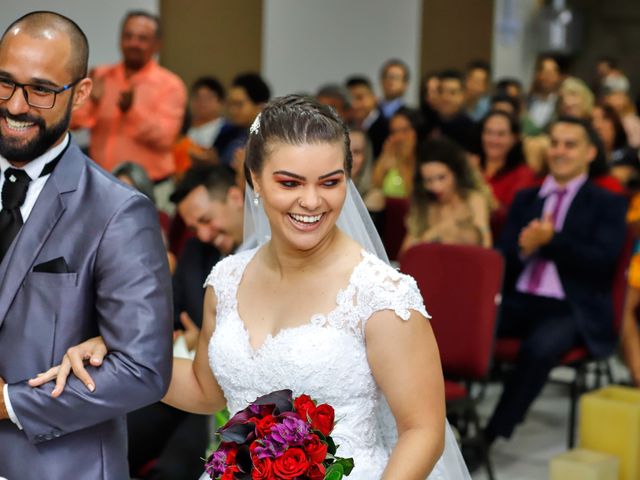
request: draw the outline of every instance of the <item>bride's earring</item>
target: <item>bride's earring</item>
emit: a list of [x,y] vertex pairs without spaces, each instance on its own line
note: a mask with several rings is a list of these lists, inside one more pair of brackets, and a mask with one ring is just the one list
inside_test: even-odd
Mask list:
[[253,202],[256,207],[259,206],[259,201],[260,197],[259,193],[255,193],[255,195],[253,201]]

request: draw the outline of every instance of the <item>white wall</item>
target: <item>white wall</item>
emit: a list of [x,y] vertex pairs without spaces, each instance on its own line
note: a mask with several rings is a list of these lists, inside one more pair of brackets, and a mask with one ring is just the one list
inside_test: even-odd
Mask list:
[[376,0],[264,0],[262,59],[262,72],[272,88],[274,95],[300,92],[315,93],[319,86],[329,82],[342,84],[347,77],[353,74],[363,74],[369,77],[379,93],[378,77],[380,67],[385,60],[393,57],[402,59],[409,66],[412,76],[406,100],[411,103],[416,103],[419,79],[421,19],[422,15],[421,0],[404,0],[400,1]]
[[157,14],[159,10],[158,0],[110,0],[106,1],[90,0],[1,0],[2,8],[2,14],[0,18],[0,31],[4,31],[10,23],[26,13],[36,10],[49,10],[57,12],[74,20],[83,30],[89,39],[90,49],[90,55],[89,62],[91,66],[106,63],[114,63],[120,60],[118,41],[121,20],[126,11],[133,9],[141,9]]
[[527,90],[532,78],[537,51],[536,51],[533,21],[538,10],[540,1],[536,0],[495,0],[494,15],[494,30],[492,60],[493,74],[494,80],[503,77],[515,77],[521,80]]

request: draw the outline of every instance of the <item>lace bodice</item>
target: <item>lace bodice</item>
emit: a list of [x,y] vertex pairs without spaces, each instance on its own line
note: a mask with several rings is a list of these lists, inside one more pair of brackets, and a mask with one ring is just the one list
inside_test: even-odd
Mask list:
[[[367,320],[378,310],[392,310],[403,320],[409,319],[411,309],[429,318],[414,279],[396,271],[371,254],[363,251],[360,263],[354,268],[347,287],[339,292],[334,309],[328,315],[313,315],[309,322],[300,326],[284,329],[266,339],[255,351],[250,342],[250,337],[238,313],[237,291],[246,267],[258,250],[254,249],[228,257],[214,267],[205,284],[213,287],[217,298],[216,328],[209,343],[209,357],[212,370],[227,399],[229,411],[233,414],[261,395],[288,387],[296,395],[306,393],[322,403],[330,403],[335,409],[337,422],[333,436],[339,446],[338,455],[346,457],[353,456],[356,466],[349,478],[353,480],[372,480],[380,477],[387,461],[395,425],[388,423],[390,415],[379,414],[385,404],[368,365],[364,334]],[[433,475],[429,478],[463,478]]]

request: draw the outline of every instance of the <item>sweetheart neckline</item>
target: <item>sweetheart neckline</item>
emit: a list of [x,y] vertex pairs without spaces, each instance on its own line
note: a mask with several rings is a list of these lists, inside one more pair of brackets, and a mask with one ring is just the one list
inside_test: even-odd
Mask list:
[[243,331],[247,346],[252,356],[258,355],[263,349],[267,343],[271,343],[283,334],[317,325],[314,323],[314,319],[319,318],[326,319],[340,307],[338,300],[354,283],[356,273],[365,263],[367,259],[367,252],[362,248],[361,253],[362,257],[352,270],[346,287],[339,289],[335,297],[335,305],[327,314],[313,313],[306,322],[298,325],[287,327],[283,327],[274,333],[268,333],[258,347],[254,347],[251,341],[251,334],[241,316],[238,307],[238,291],[248,265],[254,257],[258,250],[257,248],[248,258],[242,267],[239,280],[234,286],[235,290],[232,295],[233,301],[233,315],[238,322],[241,329]]

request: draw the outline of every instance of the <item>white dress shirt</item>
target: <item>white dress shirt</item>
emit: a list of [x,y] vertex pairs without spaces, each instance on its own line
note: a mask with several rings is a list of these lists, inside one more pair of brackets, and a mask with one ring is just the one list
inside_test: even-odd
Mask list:
[[[26,164],[22,169],[31,179],[27,192],[26,198],[20,209],[21,215],[25,224],[44,186],[50,175],[40,176],[46,164],[55,158],[65,149],[69,142],[69,134],[67,133],[61,143],[49,150],[39,157]],[[13,410],[8,393],[8,385],[4,384],[3,393],[4,401],[10,420],[22,430],[22,427]],[[11,167],[16,168],[11,165],[8,160],[0,156],[0,193],[5,180],[4,174],[7,169]],[[0,210],[3,209],[1,194],[0,196]]]

